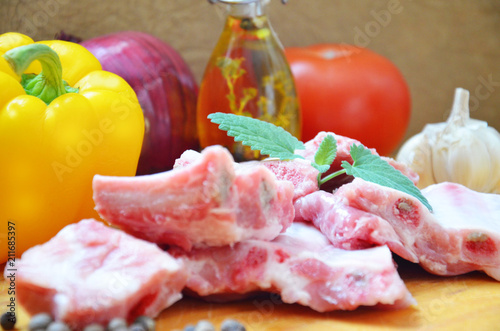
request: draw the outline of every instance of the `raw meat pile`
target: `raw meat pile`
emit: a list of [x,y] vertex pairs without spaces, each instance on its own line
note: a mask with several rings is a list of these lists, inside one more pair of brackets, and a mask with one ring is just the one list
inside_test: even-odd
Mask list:
[[[19,264],[19,300],[31,314],[48,310],[57,318],[81,329],[89,319],[105,324],[113,317],[120,316],[131,320],[142,313],[152,317],[181,298],[181,292],[213,300],[231,300],[264,291],[279,293],[284,303],[297,303],[321,312],[340,309],[351,310],[361,306],[404,308],[415,302],[398,274],[391,252],[420,265],[430,272],[439,275],[456,275],[479,269],[500,281],[500,196],[475,192],[456,184],[437,184],[422,191],[434,208],[432,213],[418,200],[402,192],[348,176],[338,178],[328,185],[330,192],[318,189],[317,172],[309,163],[326,133],[321,131],[316,138],[306,143],[306,150],[300,152],[307,160],[235,163],[229,153],[221,146],[212,146],[200,152],[187,151],[178,159],[173,170],[159,174],[129,178],[96,176],[94,180],[94,198],[99,214],[119,231],[94,220],[85,220],[65,228],[48,243],[32,248],[23,255]],[[342,160],[352,162],[348,149],[355,140],[336,135],[338,146],[337,157],[329,172],[338,171]],[[389,163],[416,183],[419,177],[394,160],[386,158]]]

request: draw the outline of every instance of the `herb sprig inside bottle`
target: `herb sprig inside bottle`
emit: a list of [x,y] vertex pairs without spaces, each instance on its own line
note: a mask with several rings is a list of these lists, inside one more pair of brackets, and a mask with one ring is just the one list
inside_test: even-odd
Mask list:
[[[352,164],[342,161],[340,170],[321,179],[321,175],[329,170],[336,156],[337,146],[336,140],[333,135],[327,135],[321,143],[314,157],[314,161],[310,164],[319,171],[318,180],[319,185],[341,174],[345,174],[387,187],[398,190],[413,196],[421,202],[432,212],[432,207],[413,182],[378,156],[371,153],[368,149],[361,145],[353,144],[350,148],[350,154],[353,160]],[[240,142],[254,150],[273,158],[277,158],[281,160],[290,160],[303,157],[295,153],[296,150],[306,149],[304,144],[284,129],[273,124],[249,117],[224,113],[213,113],[207,116],[214,123],[219,124],[219,129],[227,131],[227,135],[233,137],[236,142]]]

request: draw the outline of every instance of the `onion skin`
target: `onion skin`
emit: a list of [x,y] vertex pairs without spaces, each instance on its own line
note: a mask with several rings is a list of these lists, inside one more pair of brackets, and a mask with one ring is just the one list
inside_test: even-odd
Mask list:
[[196,126],[196,106],[198,94],[198,86],[191,70],[176,50],[161,40],[151,35],[145,33],[132,31],[126,31],[104,35],[81,42],[101,63],[103,70],[112,72],[122,77],[129,83],[136,93],[145,117],[145,135],[137,171],[137,176],[171,170],[175,161],[186,149],[199,150],[199,143]]

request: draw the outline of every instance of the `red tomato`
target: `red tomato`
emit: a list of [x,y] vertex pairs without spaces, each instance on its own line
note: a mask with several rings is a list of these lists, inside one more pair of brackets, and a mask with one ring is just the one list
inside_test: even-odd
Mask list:
[[291,47],[284,50],[290,65],[295,81],[303,118],[302,141],[311,140],[320,131],[326,131],[356,139],[369,148],[374,148],[382,155],[390,155],[398,147],[408,127],[411,111],[410,93],[406,82],[396,66],[386,58],[367,49],[345,44],[322,44],[306,47]]

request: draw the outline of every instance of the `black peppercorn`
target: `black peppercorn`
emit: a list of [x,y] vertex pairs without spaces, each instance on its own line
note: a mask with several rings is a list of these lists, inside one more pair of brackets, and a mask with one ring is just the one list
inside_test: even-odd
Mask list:
[[11,330],[15,327],[16,321],[16,319],[15,314],[14,314],[10,312],[5,312],[1,317],[1,327],[5,330]]

